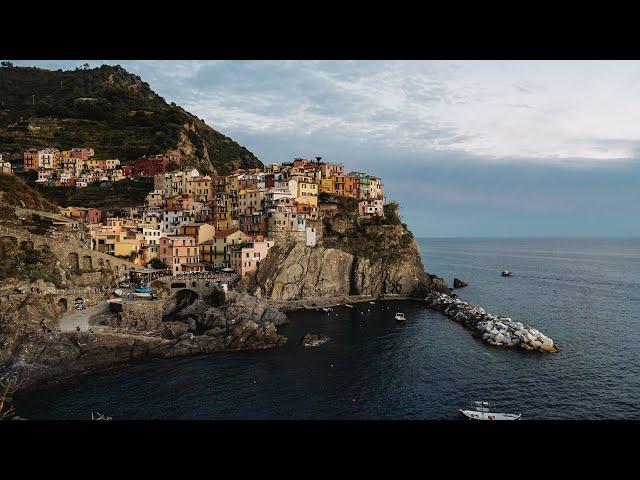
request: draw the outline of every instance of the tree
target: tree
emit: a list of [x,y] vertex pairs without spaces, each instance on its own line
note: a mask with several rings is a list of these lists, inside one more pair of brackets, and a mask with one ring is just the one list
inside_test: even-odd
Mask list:
[[157,258],[153,258],[149,263],[150,266],[154,269],[167,269],[168,265],[163,262],[159,259]]
[[3,61],[1,62],[0,63],[0,67],[5,68],[13,68],[14,66],[15,65],[11,62],[7,61]]

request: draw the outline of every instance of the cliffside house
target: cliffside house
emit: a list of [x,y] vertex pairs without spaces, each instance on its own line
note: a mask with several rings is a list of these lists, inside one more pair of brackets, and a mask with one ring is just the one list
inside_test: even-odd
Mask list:
[[384,199],[367,199],[361,200],[358,204],[358,214],[361,216],[384,216]]
[[256,271],[259,264],[267,255],[269,250],[275,243],[271,240],[264,240],[262,241],[252,241],[237,245],[233,245],[227,246],[227,254],[229,258],[230,267],[232,268],[242,277],[247,276]]

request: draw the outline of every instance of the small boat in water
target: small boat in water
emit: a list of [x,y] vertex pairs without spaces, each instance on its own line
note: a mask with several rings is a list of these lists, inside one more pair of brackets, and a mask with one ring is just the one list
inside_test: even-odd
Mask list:
[[353,308],[353,305],[349,304],[344,304],[345,307],[349,308]]
[[92,411],[91,414],[91,420],[112,420],[112,417],[106,415],[96,411],[97,412]]
[[369,304],[375,304],[375,302],[374,301],[370,301]]
[[503,270],[501,273],[502,276],[504,277],[508,277],[512,276],[512,272],[507,270]]
[[490,406],[489,402],[483,401],[474,401],[475,409],[473,410],[460,410],[460,414],[470,420],[482,420],[486,421],[503,420],[518,420],[521,418],[521,414],[500,413],[495,413],[490,411]]
[[395,316],[395,320],[400,322],[404,322],[406,319],[404,313],[400,312],[397,312]]

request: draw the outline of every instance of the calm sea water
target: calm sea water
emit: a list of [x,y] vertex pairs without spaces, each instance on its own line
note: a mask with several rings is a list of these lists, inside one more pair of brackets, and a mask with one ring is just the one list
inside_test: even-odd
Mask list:
[[[19,414],[32,419],[87,419],[92,409],[105,412],[117,419],[431,419],[456,418],[457,411],[475,400],[492,400],[504,411],[522,413],[525,419],[640,419],[640,239],[420,239],[422,257],[427,270],[452,282],[454,275],[470,284],[458,292],[460,297],[498,313],[534,325],[556,340],[561,347],[557,354],[539,354],[490,347],[475,340],[465,328],[415,302],[381,302],[337,309],[331,315],[321,312],[300,312],[290,315],[291,323],[280,329],[291,340],[287,346],[277,351],[222,353],[179,359],[150,361],[86,376],[64,385],[18,398]],[[334,340],[314,349],[303,349],[296,344],[306,332],[326,333]],[[405,312],[408,321],[401,326],[392,319],[397,309]],[[499,276],[503,268],[515,272],[511,279]]]

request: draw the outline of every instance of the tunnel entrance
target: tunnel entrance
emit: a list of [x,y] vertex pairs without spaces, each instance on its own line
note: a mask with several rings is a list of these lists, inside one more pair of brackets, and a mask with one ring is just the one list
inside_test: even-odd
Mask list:
[[66,312],[68,308],[68,306],[66,298],[61,298],[58,302],[58,307],[64,312]]
[[194,291],[189,289],[183,289],[178,291],[175,295],[176,301],[176,313],[182,310],[188,306],[194,303],[200,296]]

